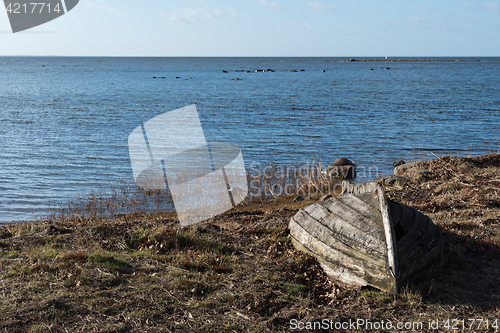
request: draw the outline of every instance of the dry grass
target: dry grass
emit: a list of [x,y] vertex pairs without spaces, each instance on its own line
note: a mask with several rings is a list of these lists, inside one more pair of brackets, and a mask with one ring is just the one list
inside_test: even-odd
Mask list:
[[[147,190],[138,186],[133,182],[122,181],[115,185],[111,184],[107,187],[101,186],[95,188],[88,193],[80,193],[72,200],[67,203],[57,205],[47,217],[40,217],[39,220],[81,223],[101,221],[109,221],[126,216],[144,216],[150,214],[174,213],[174,203],[170,190]],[[248,206],[271,202],[280,197],[299,196],[299,200],[319,197],[323,194],[334,193],[339,184],[339,180],[332,180],[321,173],[322,167],[320,162],[311,161],[305,164],[300,164],[289,166],[283,166],[273,163],[265,165],[253,166],[246,170],[248,187],[248,195],[241,205]],[[187,175],[178,175],[179,179],[188,179]],[[193,201],[193,208],[203,203]]]
[[[284,332],[289,330],[290,320],[311,321],[325,319],[336,321],[363,319],[373,321],[419,321],[478,318],[500,321],[500,295],[497,288],[500,283],[500,214],[498,210],[500,182],[500,155],[493,154],[472,159],[447,157],[424,163],[427,173],[424,178],[411,179],[403,184],[397,183],[386,189],[391,198],[416,208],[429,215],[445,232],[452,245],[451,263],[445,272],[418,285],[407,284],[400,295],[392,296],[370,288],[350,288],[328,280],[316,260],[295,250],[291,245],[287,227],[290,218],[300,208],[311,203],[320,193],[312,190],[328,181],[321,178],[304,178],[297,188],[310,190],[313,195],[294,202],[296,194],[274,198],[271,192],[208,221],[181,229],[174,213],[148,212],[141,211],[108,219],[93,213],[84,216],[68,215],[36,222],[0,227],[0,331],[19,332]],[[272,182],[261,182],[262,189],[271,189]],[[275,176],[275,183],[289,180]]]

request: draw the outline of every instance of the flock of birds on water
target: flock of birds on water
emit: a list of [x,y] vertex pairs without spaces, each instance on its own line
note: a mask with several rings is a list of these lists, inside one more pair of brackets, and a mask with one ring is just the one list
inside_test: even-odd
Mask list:
[[[256,69],[252,71],[251,70],[239,69],[241,70],[236,70],[233,72],[239,72],[250,73],[254,72],[254,73],[275,72],[275,70],[271,69]],[[295,70],[296,69],[291,69],[287,72],[305,72],[305,69]],[[166,77],[158,77],[154,76],[153,79],[166,79]],[[388,67],[384,67],[381,69],[387,70],[391,69]],[[223,73],[229,73],[229,71],[227,70],[222,70]],[[243,79],[235,77],[237,78],[232,79],[237,81]],[[179,79],[182,77],[176,76],[175,79]],[[373,68],[368,69],[371,71],[376,70]],[[322,70],[323,73],[327,72],[325,71],[327,70]],[[188,80],[192,79],[193,78],[189,77]],[[348,61],[352,61],[354,60],[350,60]]]

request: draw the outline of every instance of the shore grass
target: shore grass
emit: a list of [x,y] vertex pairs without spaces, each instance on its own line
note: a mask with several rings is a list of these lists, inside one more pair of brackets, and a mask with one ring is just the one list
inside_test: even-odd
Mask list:
[[[260,179],[261,195],[223,214],[201,223],[181,229],[174,213],[138,211],[109,218],[92,213],[96,206],[89,206],[87,216],[74,211],[39,221],[0,227],[0,331],[13,332],[288,332],[291,322],[319,322],[323,319],[339,322],[362,320],[377,322],[423,323],[422,329],[418,326],[400,331],[445,331],[446,320],[450,320],[450,332],[455,320],[464,320],[466,331],[497,331],[493,323],[500,327],[500,182],[500,154],[492,154],[473,158],[447,156],[421,163],[426,173],[401,181],[379,180],[391,199],[413,207],[428,215],[444,231],[451,246],[450,265],[439,274],[419,284],[406,283],[400,295],[392,296],[372,288],[353,288],[329,280],[315,259],[294,249],[288,233],[288,221],[300,208],[312,203],[324,192],[312,190],[330,181],[318,175],[314,177]],[[293,195],[278,196],[269,191],[278,182],[298,184]],[[306,190],[315,195],[296,198],[299,189]],[[439,330],[430,329],[428,323],[439,319]],[[472,330],[469,319],[484,319],[480,328],[478,320]]]
[[[111,184],[106,187],[102,186],[96,187],[87,193],[78,193],[75,198],[66,203],[55,205],[47,217],[40,217],[39,220],[82,223],[100,221],[108,221],[125,216],[129,216],[174,213],[174,201],[169,190],[149,190],[141,188],[133,182],[123,180],[116,184]],[[262,165],[252,165],[247,171],[248,195],[239,206],[251,206],[257,204],[270,203],[280,197],[295,195],[303,198],[318,197],[321,193],[328,194],[334,192],[339,184],[339,180],[333,180],[322,173],[322,163],[313,160],[303,164],[298,163],[294,165],[284,166],[274,163]],[[193,202],[193,207],[204,203],[198,202]],[[188,179],[193,178],[181,175],[180,178]],[[232,172],[232,170],[226,170],[225,173]]]

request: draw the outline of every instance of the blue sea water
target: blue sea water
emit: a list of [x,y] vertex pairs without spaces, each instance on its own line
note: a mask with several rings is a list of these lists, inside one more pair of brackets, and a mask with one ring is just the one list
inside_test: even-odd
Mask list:
[[[196,104],[207,141],[225,141],[235,143],[241,147],[246,164],[274,162],[291,165],[315,159],[327,164],[340,156],[347,157],[359,165],[386,175],[392,172],[392,162],[399,159],[431,158],[445,154],[477,155],[500,149],[500,58],[397,58],[386,61],[349,61],[345,58],[120,58],[0,57],[0,222],[31,219],[45,214],[53,204],[66,202],[98,185],[133,179],[127,144],[128,135],[138,126],[163,113],[192,104]],[[269,69],[275,72],[255,72],[255,69]]]

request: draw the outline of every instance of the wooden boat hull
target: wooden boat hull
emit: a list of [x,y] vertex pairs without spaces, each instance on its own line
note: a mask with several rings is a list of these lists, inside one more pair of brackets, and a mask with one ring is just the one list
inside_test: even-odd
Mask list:
[[397,293],[401,282],[437,266],[441,266],[446,260],[447,247],[445,239],[437,226],[426,216],[412,208],[387,200],[384,190],[375,183],[356,185],[343,182],[343,196],[339,198],[331,198],[323,202],[310,205],[300,210],[290,221],[290,233],[295,247],[316,257],[328,275],[349,284],[370,285],[388,292]]

